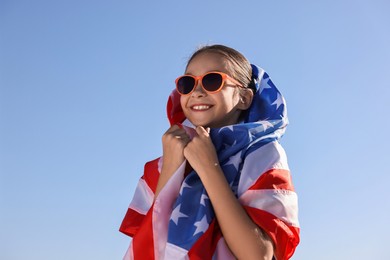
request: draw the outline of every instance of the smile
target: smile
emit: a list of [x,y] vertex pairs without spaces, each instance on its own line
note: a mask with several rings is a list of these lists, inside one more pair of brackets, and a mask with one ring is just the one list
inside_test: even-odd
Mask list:
[[195,105],[191,107],[191,109],[199,111],[207,110],[212,106],[208,105]]

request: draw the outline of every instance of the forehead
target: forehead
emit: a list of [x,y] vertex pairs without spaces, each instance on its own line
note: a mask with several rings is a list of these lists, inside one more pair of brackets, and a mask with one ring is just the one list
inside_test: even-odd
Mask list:
[[205,52],[199,54],[195,56],[187,66],[186,71],[185,73],[197,76],[202,75],[208,72],[213,71],[218,71],[230,74],[229,68],[229,64],[226,58],[221,55],[221,54],[209,52]]

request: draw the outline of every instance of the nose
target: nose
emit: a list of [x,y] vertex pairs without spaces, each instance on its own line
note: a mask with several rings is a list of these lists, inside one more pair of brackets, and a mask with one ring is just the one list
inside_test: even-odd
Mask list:
[[207,95],[206,91],[205,91],[201,85],[200,79],[198,82],[197,80],[197,85],[196,85],[194,90],[191,95],[194,97],[198,97]]

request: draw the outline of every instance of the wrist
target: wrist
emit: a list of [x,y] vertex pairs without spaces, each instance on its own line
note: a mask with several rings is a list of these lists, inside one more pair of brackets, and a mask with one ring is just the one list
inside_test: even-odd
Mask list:
[[207,179],[212,178],[216,176],[222,176],[224,175],[222,170],[218,162],[209,162],[211,163],[203,164],[202,167],[197,170],[196,171],[201,179],[202,179],[202,182],[207,181]]
[[184,161],[186,159],[182,158],[174,160],[164,159],[163,157],[163,161],[161,167],[161,173],[163,174],[170,173],[171,176],[180,166]]

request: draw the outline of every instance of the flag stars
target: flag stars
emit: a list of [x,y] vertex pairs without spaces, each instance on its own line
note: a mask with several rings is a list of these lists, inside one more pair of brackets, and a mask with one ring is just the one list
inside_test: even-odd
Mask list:
[[194,226],[196,226],[196,231],[195,229],[194,235],[198,234],[199,233],[204,233],[207,229],[209,225],[207,221],[207,218],[205,214],[201,220],[194,223]]
[[242,160],[241,157],[241,153],[239,152],[229,158],[229,161],[225,164],[228,165],[233,165],[236,171],[238,171],[239,164],[240,164]]
[[200,203],[201,205],[206,206],[205,200],[210,198],[205,194],[202,194],[201,196]]
[[265,132],[268,128],[273,127],[273,124],[269,121],[259,121],[259,122],[263,127],[263,129]]
[[271,120],[266,119],[264,120],[256,122],[261,125],[254,128],[250,131],[252,135],[257,135],[259,133],[264,132],[269,128],[273,128],[275,123],[275,122]]
[[268,84],[269,78],[264,78],[261,83],[260,88],[260,94],[266,89],[271,89],[272,87]]
[[234,128],[233,125],[228,125],[230,126],[225,126],[221,128],[218,130],[218,134],[229,134],[234,132]]
[[248,138],[249,142],[252,142],[253,140],[253,136],[251,132],[252,131],[248,131]]
[[191,186],[189,185],[184,181],[181,187],[180,191],[180,195],[182,195],[182,193],[185,187],[186,188],[191,188]]
[[219,133],[223,131],[226,131],[227,129],[231,131],[232,133],[234,131],[233,126],[234,125],[231,125],[223,127],[219,130]]
[[277,99],[270,105],[276,105],[276,109],[278,109],[280,105],[284,104],[283,103],[283,99],[282,97],[278,92],[277,94]]
[[177,225],[178,225],[178,222],[179,218],[187,217],[189,216],[184,214],[180,211],[181,205],[180,203],[173,211],[171,216],[171,220]]

